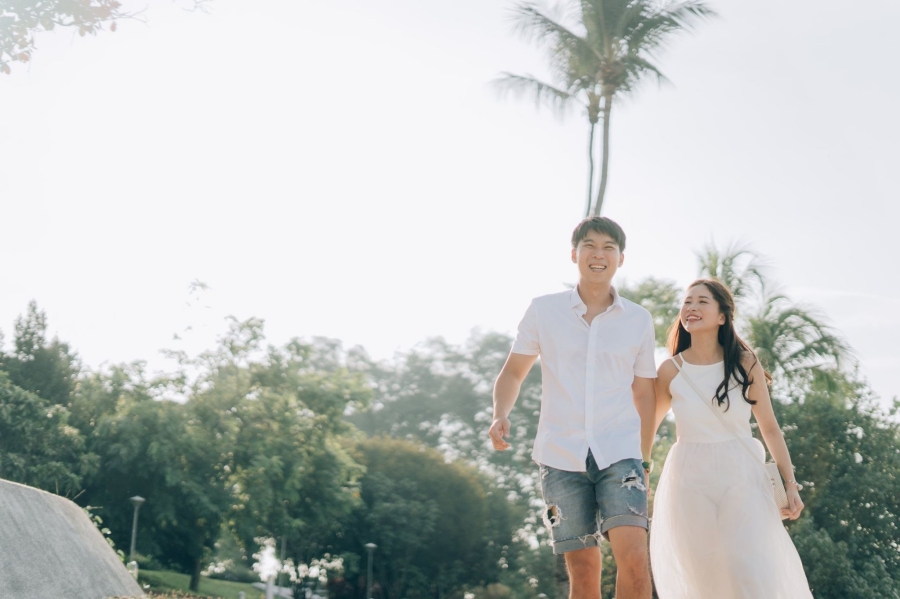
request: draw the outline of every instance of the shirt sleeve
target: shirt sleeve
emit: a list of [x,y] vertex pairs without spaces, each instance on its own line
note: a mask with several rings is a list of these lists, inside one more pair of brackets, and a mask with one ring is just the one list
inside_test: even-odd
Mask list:
[[655,361],[655,330],[653,324],[652,317],[648,313],[647,323],[641,346],[635,360],[634,367],[634,375],[643,378],[657,378],[657,373]]
[[535,305],[533,300],[525,313],[519,325],[516,337],[513,344],[511,352],[514,353],[528,355],[540,355],[540,348]]

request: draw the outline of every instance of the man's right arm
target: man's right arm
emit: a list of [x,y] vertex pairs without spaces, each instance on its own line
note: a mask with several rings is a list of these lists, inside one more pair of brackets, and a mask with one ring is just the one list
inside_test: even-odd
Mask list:
[[510,444],[504,439],[510,435],[510,422],[508,417],[517,399],[522,383],[536,360],[537,355],[510,353],[494,385],[493,396],[494,418],[489,433],[493,445],[496,450],[504,450],[509,448]]

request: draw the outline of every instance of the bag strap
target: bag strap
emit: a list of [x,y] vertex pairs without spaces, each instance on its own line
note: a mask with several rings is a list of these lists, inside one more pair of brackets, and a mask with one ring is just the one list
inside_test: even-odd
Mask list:
[[[683,360],[682,354],[680,353],[671,359],[682,376],[682,377],[690,386],[696,394],[698,399],[711,410],[724,426],[734,437],[740,441],[742,446],[753,456],[755,462],[759,463],[758,455],[750,449],[744,440],[745,438],[739,436],[733,428],[724,418],[717,408],[713,407],[712,402],[705,399],[703,394],[688,375],[676,358]],[[764,464],[760,463],[761,467]]]

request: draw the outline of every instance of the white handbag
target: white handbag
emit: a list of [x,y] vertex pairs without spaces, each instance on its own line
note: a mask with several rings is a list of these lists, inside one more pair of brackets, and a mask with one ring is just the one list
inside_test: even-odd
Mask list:
[[[763,464],[759,462],[757,454],[745,443],[744,438],[740,437],[724,418],[718,410],[713,407],[711,401],[707,401],[681,366],[676,359],[672,359],[684,379],[690,385],[697,395],[698,399],[711,410],[725,427],[730,432],[740,441],[742,446],[753,456],[753,461],[760,464],[763,468],[771,484],[775,502],[778,508],[786,510],[789,506],[787,495],[780,472],[776,463],[772,461]],[[683,359],[679,353],[677,357]]]

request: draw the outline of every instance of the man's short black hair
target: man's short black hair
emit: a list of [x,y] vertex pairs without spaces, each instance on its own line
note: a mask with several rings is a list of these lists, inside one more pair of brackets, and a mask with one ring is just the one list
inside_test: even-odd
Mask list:
[[605,234],[612,238],[617,244],[621,253],[625,251],[626,237],[624,232],[620,226],[614,221],[606,217],[595,216],[586,218],[579,223],[574,230],[572,236],[572,247],[576,248],[579,242],[585,238],[589,231],[593,231]]

